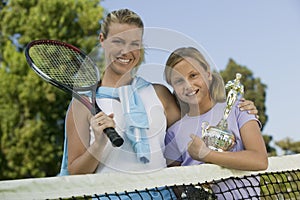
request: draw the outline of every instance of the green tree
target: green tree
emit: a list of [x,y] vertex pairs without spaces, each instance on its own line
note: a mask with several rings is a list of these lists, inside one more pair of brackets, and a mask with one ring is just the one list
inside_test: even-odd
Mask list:
[[294,154],[296,154],[300,153],[300,141],[293,141],[293,140],[289,138],[286,138],[279,141],[276,141],[275,144],[281,148],[284,152],[285,155]]
[[102,17],[103,13],[103,9],[99,4],[99,0],[50,0],[10,0],[6,5],[2,0],[0,10],[0,89],[0,135],[1,139],[0,150],[0,179],[14,179],[19,178],[52,176],[58,173],[60,165],[62,153],[64,130],[64,118],[66,109],[71,97],[45,82],[32,71],[26,62],[24,54],[24,49],[30,41],[38,39],[54,39],[63,41],[74,45],[82,49],[86,52],[90,52],[97,43],[97,39],[99,27],[99,21]]

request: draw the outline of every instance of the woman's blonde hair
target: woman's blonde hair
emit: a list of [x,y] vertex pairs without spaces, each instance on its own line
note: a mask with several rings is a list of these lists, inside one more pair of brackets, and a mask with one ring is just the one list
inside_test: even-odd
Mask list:
[[[187,58],[191,58],[197,61],[204,70],[211,73],[212,75],[212,80],[210,81],[209,88],[210,95],[213,101],[216,102],[224,102],[226,99],[226,95],[223,78],[221,77],[219,73],[215,71],[211,71],[210,66],[203,55],[202,55],[200,51],[193,47],[183,47],[177,49],[171,53],[167,60],[165,68],[164,73],[165,78],[168,84],[172,86],[171,81],[171,77],[174,66],[183,60]],[[185,105],[183,103],[178,100],[181,106]]]
[[[105,18],[104,18],[101,24],[101,28],[100,30],[103,35],[104,39],[108,39],[107,38],[109,32],[110,26],[112,23],[116,23],[133,25],[137,26],[139,28],[144,32],[144,25],[142,20],[141,17],[134,12],[128,9],[121,9],[110,12]],[[145,52],[143,44],[140,50],[141,55],[140,58],[140,59],[137,65],[138,67],[144,60],[145,56]]]

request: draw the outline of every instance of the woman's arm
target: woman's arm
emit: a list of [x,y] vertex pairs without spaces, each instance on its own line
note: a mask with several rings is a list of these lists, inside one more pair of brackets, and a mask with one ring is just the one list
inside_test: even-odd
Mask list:
[[247,100],[243,98],[241,98],[239,102],[239,107],[241,111],[246,110],[247,110],[249,114],[253,114],[257,117],[255,118],[259,118],[258,113],[258,111],[253,101]]
[[[107,122],[107,116],[101,112],[94,116],[92,116],[89,110],[81,103],[75,99],[74,99],[69,107],[66,118],[66,128],[68,140],[68,169],[71,174],[79,174],[94,173],[99,163],[100,158],[104,148],[107,142],[107,137],[103,133],[103,129],[111,126],[115,127],[113,122]],[[95,136],[95,141],[90,146],[90,124],[94,130]]]

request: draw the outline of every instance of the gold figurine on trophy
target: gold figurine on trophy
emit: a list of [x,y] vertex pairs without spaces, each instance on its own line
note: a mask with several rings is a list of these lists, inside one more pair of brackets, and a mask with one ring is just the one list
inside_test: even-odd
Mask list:
[[240,82],[242,75],[238,72],[235,79],[230,81],[225,85],[225,89],[229,89],[227,96],[226,102],[226,106],[224,112],[223,117],[219,123],[215,126],[210,126],[208,122],[203,122],[202,125],[202,137],[206,145],[211,149],[217,151],[227,151],[231,149],[235,144],[235,137],[233,133],[232,133],[228,130],[228,126],[227,119],[233,106],[237,99],[240,94],[241,96],[244,92],[244,87]]

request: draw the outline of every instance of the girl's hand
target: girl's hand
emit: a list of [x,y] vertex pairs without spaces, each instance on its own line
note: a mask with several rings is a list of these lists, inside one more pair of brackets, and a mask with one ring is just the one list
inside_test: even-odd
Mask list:
[[254,114],[258,120],[259,117],[258,114],[258,111],[254,103],[255,102],[253,102],[249,100],[247,100],[243,98],[241,98],[238,107],[239,105],[240,110],[248,110],[246,111],[250,114]]
[[201,138],[194,134],[191,134],[190,136],[192,140],[188,143],[188,152],[193,159],[195,160],[202,161],[212,150],[206,146],[206,145]]
[[113,119],[113,114],[107,115],[103,112],[99,112],[94,116],[91,117],[90,122],[90,123],[95,135],[95,141],[102,141],[105,137],[105,140],[107,140],[107,136],[103,137],[103,130],[107,128],[111,127],[115,128],[115,123]]

